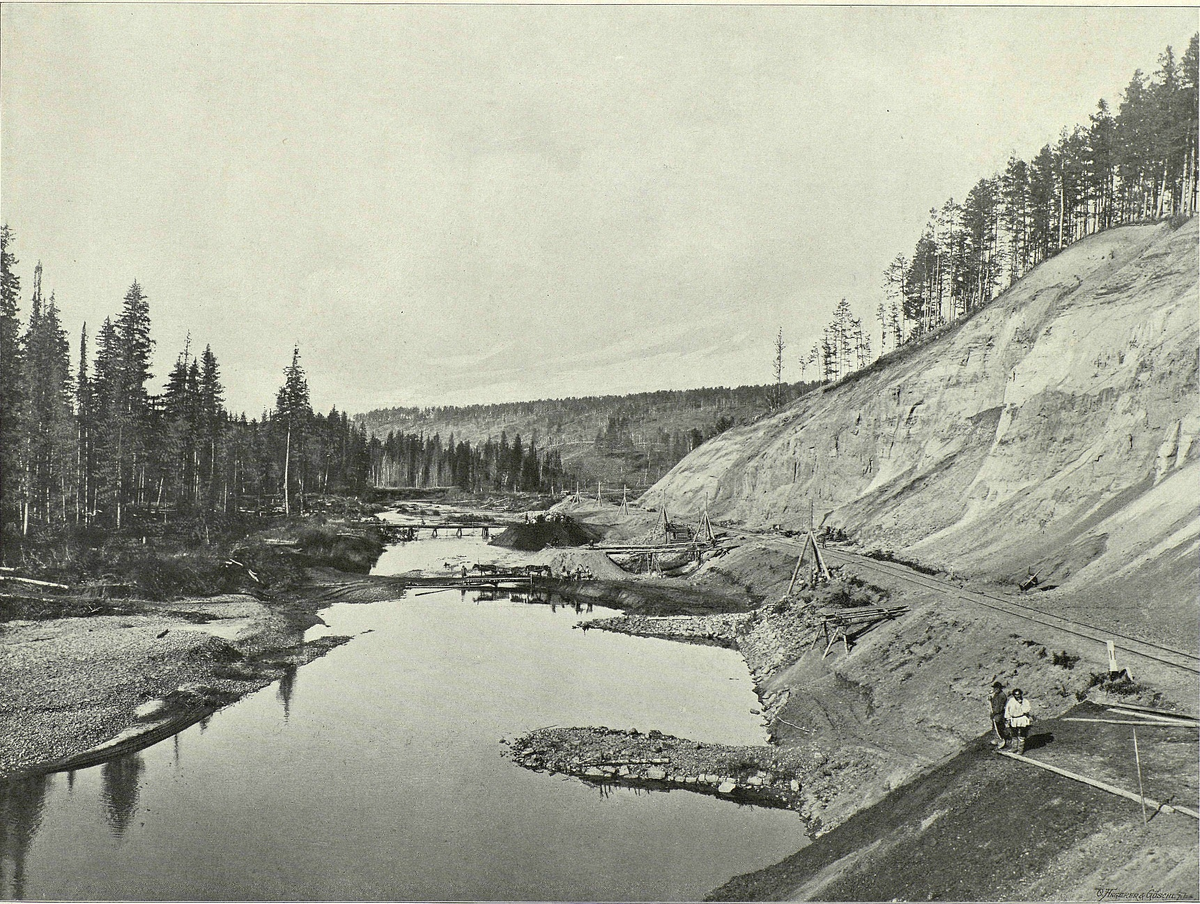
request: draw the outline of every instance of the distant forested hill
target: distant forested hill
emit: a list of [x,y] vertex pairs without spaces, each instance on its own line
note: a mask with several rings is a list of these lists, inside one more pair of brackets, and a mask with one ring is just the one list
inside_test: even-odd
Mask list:
[[[749,423],[768,412],[774,385],[654,391],[623,396],[603,396],[455,407],[378,409],[355,417],[372,435],[372,478],[382,486],[427,485],[461,482],[461,473],[449,464],[439,477],[437,464],[416,473],[397,458],[411,453],[412,441],[403,437],[419,437],[443,450],[465,443],[477,449],[489,442],[511,444],[519,437],[527,450],[533,445],[545,458],[561,464],[562,482],[570,488],[577,481],[594,489],[596,481],[619,494],[623,484],[637,491],[652,484],[696,446],[731,427]],[[817,383],[794,383],[781,386],[784,405],[815,387]],[[497,472],[473,483],[504,484],[506,476]],[[522,478],[514,469],[506,488],[534,489],[514,485]]]

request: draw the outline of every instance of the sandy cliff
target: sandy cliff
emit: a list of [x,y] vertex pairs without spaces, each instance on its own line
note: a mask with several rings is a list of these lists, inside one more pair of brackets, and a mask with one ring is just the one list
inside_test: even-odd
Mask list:
[[[1198,233],[1195,217],[1176,230],[1165,224],[1120,228],[1091,237],[1039,266],[983,311],[920,346],[911,346],[828,388],[809,394],[775,416],[714,438],[689,455],[643,497],[642,503],[683,515],[708,503],[711,515],[752,525],[807,526],[812,504],[817,522],[842,525],[866,547],[889,548],[909,558],[965,574],[1009,582],[1041,568],[1043,581],[1068,592],[1085,585],[1092,599],[1125,609],[1132,587],[1153,594],[1166,621],[1185,614],[1194,647],[1194,616],[1200,529],[1196,492],[1200,451]],[[1120,620],[1126,627],[1152,629],[1133,615]]]

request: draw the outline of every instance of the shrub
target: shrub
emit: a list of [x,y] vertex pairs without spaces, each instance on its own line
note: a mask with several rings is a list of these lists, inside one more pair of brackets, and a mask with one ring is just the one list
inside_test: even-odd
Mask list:
[[1053,655],[1053,664],[1068,670],[1072,670],[1077,662],[1079,662],[1081,657],[1077,655],[1073,655],[1064,650]]

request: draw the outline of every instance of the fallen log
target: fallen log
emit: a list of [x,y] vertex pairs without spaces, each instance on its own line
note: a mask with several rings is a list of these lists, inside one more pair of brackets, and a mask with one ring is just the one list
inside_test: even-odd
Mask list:
[[69,590],[68,585],[63,584],[32,579],[21,577],[9,574],[0,575],[0,580],[15,581],[41,587],[47,587],[62,590]]

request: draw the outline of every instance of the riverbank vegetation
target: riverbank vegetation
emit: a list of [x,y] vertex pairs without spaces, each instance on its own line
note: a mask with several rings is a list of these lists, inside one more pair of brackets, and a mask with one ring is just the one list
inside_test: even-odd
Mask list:
[[[367,570],[382,549],[382,534],[325,523],[368,513],[358,498],[368,489],[369,462],[367,433],[334,407],[327,415],[313,411],[298,348],[285,369],[274,407],[255,420],[226,410],[218,358],[209,345],[197,353],[188,339],[158,392],[153,388],[150,304],[146,290],[135,280],[125,295],[119,312],[100,325],[91,354],[87,325],[82,329],[74,368],[56,296],[43,290],[43,266],[35,265],[25,324],[19,317],[22,287],[11,228],[2,230],[2,303],[0,316],[0,460],[4,464],[0,492],[3,564],[101,598],[129,594],[158,599],[297,585],[305,564],[325,564],[356,571]],[[10,594],[6,610],[37,611],[44,607]]]

